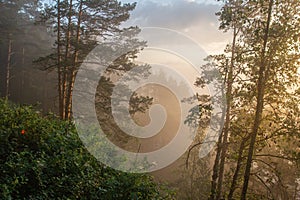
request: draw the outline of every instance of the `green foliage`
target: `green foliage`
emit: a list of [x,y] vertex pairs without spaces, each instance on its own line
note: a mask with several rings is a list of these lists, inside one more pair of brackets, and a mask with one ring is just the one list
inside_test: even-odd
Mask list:
[[52,114],[42,117],[29,106],[17,106],[0,99],[0,174],[0,199],[121,199],[165,199],[171,199],[171,193],[154,182],[152,178],[148,175],[142,174],[130,174],[119,172],[101,165],[97,160],[88,153],[82,144],[77,134],[74,126],[70,122],[60,121]]

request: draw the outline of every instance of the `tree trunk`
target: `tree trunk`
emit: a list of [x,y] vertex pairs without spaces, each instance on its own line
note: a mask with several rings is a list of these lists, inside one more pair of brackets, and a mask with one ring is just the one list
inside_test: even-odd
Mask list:
[[25,82],[24,80],[25,78],[25,48],[23,43],[22,52],[22,60],[21,71],[21,75],[20,80],[21,78],[20,84],[21,84],[19,88],[20,88],[20,93],[19,91],[20,97],[18,98],[22,99],[24,98],[23,94]]
[[77,71],[77,67],[79,51],[80,32],[81,25],[82,11],[83,1],[81,0],[80,2],[78,18],[76,36],[76,44],[74,56],[73,65],[71,69],[70,70],[70,77],[67,97],[66,106],[66,118],[69,119],[71,118],[72,102],[72,97],[74,84]]
[[59,114],[62,119],[63,117],[63,101],[62,96],[63,98],[62,89],[62,75],[61,58],[61,15],[60,4],[60,0],[57,0],[57,71],[58,81],[58,85],[59,109]]
[[238,158],[236,167],[232,180],[228,196],[228,200],[233,200],[233,195],[236,188],[237,183],[238,175],[242,166],[243,156],[243,152],[245,148],[245,143],[248,141],[249,137],[245,138],[244,138],[241,143],[239,149],[238,154]]
[[217,148],[217,150],[215,159],[213,168],[213,172],[211,184],[211,188],[209,200],[215,200],[216,195],[217,183],[217,182],[219,171],[220,156],[221,152],[222,138],[223,133],[221,133],[218,139]]
[[67,35],[66,40],[65,58],[64,60],[65,62],[62,70],[62,111],[61,116],[62,114],[62,119],[66,119],[66,110],[67,92],[68,73],[69,67],[70,50],[71,46],[71,38],[72,14],[72,4],[73,4],[72,0],[70,0],[69,10],[68,17]]
[[226,108],[227,108],[226,113],[226,117],[224,126],[223,139],[221,154],[220,159],[220,165],[218,182],[217,191],[217,200],[221,200],[220,199],[222,195],[223,180],[225,164],[225,160],[227,151],[228,143],[228,139],[229,131],[231,111],[232,93],[233,76],[234,60],[236,43],[237,31],[236,27],[234,27],[233,34],[233,42],[231,52],[231,62],[229,66],[228,73],[227,83],[226,98],[227,103]]
[[267,44],[269,37],[269,31],[270,27],[272,10],[273,4],[273,0],[270,0],[268,10],[268,15],[265,33],[263,40],[263,46],[261,56],[261,60],[260,64],[258,81],[257,86],[257,101],[255,117],[254,122],[253,129],[251,134],[250,143],[247,160],[246,167],[244,175],[244,180],[242,192],[241,196],[241,200],[245,200],[246,198],[247,190],[250,177],[250,173],[255,143],[260,124],[261,118],[262,117],[263,105],[265,89],[265,85],[267,80],[266,71],[269,69],[266,69],[266,61],[265,56],[267,49]]
[[10,78],[10,73],[11,63],[12,47],[12,41],[11,36],[13,35],[9,34],[8,43],[7,61],[6,72],[6,87],[5,98],[8,99],[10,94],[9,94]]

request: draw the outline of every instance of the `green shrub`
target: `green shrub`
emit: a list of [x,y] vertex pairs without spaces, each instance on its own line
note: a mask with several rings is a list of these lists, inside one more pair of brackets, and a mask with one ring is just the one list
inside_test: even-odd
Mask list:
[[131,199],[171,199],[171,192],[155,183],[149,175],[141,174],[129,174],[117,171],[102,165],[92,156],[88,153],[82,144],[77,134],[73,124],[58,119],[53,115],[49,115],[42,117],[29,106],[19,106],[12,104],[0,99],[0,195],[0,199],[106,199],[118,199],[122,200]]

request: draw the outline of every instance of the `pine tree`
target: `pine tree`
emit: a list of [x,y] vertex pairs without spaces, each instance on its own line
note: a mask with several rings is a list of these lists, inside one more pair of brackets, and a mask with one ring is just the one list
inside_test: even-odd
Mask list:
[[41,58],[37,61],[43,65],[45,70],[51,70],[55,69],[57,72],[59,108],[59,113],[62,119],[71,119],[72,101],[72,94],[77,70],[87,54],[95,47],[100,44],[100,37],[103,42],[107,38],[121,32],[120,24],[129,18],[129,12],[135,8],[135,4],[122,4],[116,0],[110,1],[98,1],[94,0],[86,1],[81,1],[65,0],[63,1],[58,1],[53,5],[49,5],[44,11],[41,21],[48,24],[49,27],[53,28],[57,36],[56,43],[56,52],[46,57]]

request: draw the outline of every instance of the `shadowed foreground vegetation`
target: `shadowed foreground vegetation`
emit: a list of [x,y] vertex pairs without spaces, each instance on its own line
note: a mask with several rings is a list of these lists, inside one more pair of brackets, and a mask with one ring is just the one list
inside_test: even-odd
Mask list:
[[154,183],[151,176],[143,174],[130,174],[116,171],[101,164],[92,156],[89,154],[82,144],[76,132],[74,125],[69,122],[62,121],[52,114],[47,115],[43,117],[30,106],[20,106],[12,104],[4,100],[0,100],[0,178],[0,195],[1,199],[118,199],[122,200],[127,199],[172,199],[172,192],[161,185]]

